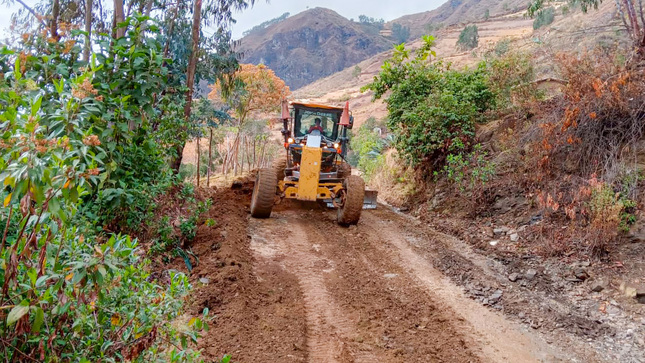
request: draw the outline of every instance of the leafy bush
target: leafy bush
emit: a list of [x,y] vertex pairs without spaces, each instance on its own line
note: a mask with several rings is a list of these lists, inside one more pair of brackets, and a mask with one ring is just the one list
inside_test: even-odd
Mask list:
[[487,60],[488,76],[488,82],[491,90],[496,94],[497,98],[496,104],[500,107],[525,107],[542,98],[542,94],[534,83],[535,73],[530,54],[525,53],[513,52],[509,52],[502,55]]
[[[451,154],[447,156],[446,164],[443,169],[443,173],[449,181],[456,185],[460,191],[464,192],[469,191],[473,197],[477,198],[481,197],[485,184],[490,181],[495,174],[495,164],[490,162],[486,159],[487,153],[482,148],[480,144],[476,144],[470,153]],[[439,173],[435,172],[435,176],[439,176]]]
[[[187,349],[188,342],[197,340],[196,331],[179,332],[169,323],[181,313],[182,302],[190,287],[184,275],[171,272],[167,283],[156,282],[146,271],[147,262],[139,257],[136,243],[127,236],[96,234],[81,221],[74,218],[79,206],[106,180],[104,170],[111,167],[105,161],[111,161],[93,123],[96,102],[91,81],[92,73],[80,70],[67,78],[60,77],[59,71],[54,79],[47,73],[38,71],[45,61],[34,56],[24,57],[4,49],[0,57],[0,67],[5,71],[0,80],[0,118],[4,131],[1,138],[0,176],[3,180],[2,205],[0,212],[0,224],[3,228],[0,246],[0,283],[3,287],[0,296],[0,336],[1,356],[8,361],[39,361],[59,359],[65,361],[181,361],[197,356],[189,350],[160,348],[161,340]],[[201,319],[196,319],[189,325],[197,330],[206,327]],[[14,57],[14,67],[9,65]]]
[[357,64],[352,71],[352,77],[354,78],[358,78],[360,75],[362,71],[362,70]]
[[499,57],[505,54],[509,51],[511,42],[512,41],[508,38],[503,38],[496,43],[494,50],[495,55]]
[[482,63],[474,69],[454,70],[439,61],[428,62],[428,58],[436,55],[432,48],[435,38],[425,35],[423,46],[415,52],[415,57],[410,60],[410,52],[402,45],[396,46],[392,58],[384,62],[381,72],[375,77],[374,82],[364,87],[363,90],[373,90],[375,100],[383,97],[387,92],[391,92],[386,100],[388,111],[388,128],[395,136],[394,144],[403,159],[412,165],[432,169],[442,165],[447,155],[458,153],[469,148],[473,140],[475,122],[482,117],[483,113],[494,106],[494,94],[488,86],[486,66]]
[[537,12],[537,13],[533,22],[533,29],[536,30],[542,27],[549,25],[554,21],[555,13],[555,9],[552,7],[548,7]]
[[189,179],[195,176],[196,176],[197,171],[197,167],[193,164],[182,164],[180,167],[178,174],[180,180],[184,180]]
[[477,47],[479,43],[478,29],[476,25],[469,25],[464,28],[460,34],[456,44],[457,48],[464,50],[469,50],[473,49]]
[[383,163],[384,157],[382,154],[387,145],[387,141],[383,140],[380,134],[374,130],[377,126],[376,118],[370,117],[358,130],[356,134],[351,137],[350,146],[356,157],[356,166],[363,172],[365,177],[369,180],[374,173],[378,170]]

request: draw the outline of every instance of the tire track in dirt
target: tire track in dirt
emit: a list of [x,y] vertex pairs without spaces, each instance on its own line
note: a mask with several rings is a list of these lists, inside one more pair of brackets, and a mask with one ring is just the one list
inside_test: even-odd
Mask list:
[[320,245],[311,241],[306,226],[307,221],[300,219],[297,212],[288,211],[279,213],[275,212],[270,220],[252,220],[250,224],[251,247],[257,258],[277,262],[288,272],[296,276],[304,297],[307,323],[307,338],[308,360],[312,362],[376,362],[381,360],[369,352],[350,351],[348,344],[356,335],[354,325],[330,295],[325,284],[325,275],[334,269],[334,263],[320,254]]
[[[454,310],[457,315],[466,323],[478,345],[485,360],[496,362],[500,361],[517,362],[550,362],[567,360],[543,342],[526,333],[522,327],[507,320],[502,316],[466,297],[461,288],[454,284],[444,275],[433,267],[431,262],[419,254],[413,249],[410,239],[421,238],[412,232],[402,229],[400,223],[396,223],[397,217],[391,212],[382,210],[377,212],[380,216],[370,213],[364,215],[363,223],[372,226],[378,226],[378,237],[385,243],[377,244],[377,247],[394,256],[407,271],[410,276],[423,286],[427,293],[439,299]],[[368,228],[367,233],[372,233]]]

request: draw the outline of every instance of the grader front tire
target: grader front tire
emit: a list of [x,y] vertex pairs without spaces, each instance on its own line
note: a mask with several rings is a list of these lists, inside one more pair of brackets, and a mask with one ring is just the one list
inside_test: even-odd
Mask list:
[[257,172],[256,180],[253,191],[251,206],[251,216],[255,218],[268,218],[270,217],[275,200],[277,184],[277,177],[274,169],[262,169]]
[[272,167],[276,173],[276,177],[278,182],[284,180],[285,176],[285,170],[287,166],[287,159],[285,158],[280,158],[278,159],[277,159],[273,162]]
[[337,172],[338,178],[342,179],[346,178],[351,175],[351,167],[348,163],[344,162],[338,166]]
[[354,175],[349,175],[344,181],[344,203],[341,208],[338,209],[337,220],[338,224],[343,226],[356,225],[359,221],[363,205],[365,190],[365,183],[361,177]]

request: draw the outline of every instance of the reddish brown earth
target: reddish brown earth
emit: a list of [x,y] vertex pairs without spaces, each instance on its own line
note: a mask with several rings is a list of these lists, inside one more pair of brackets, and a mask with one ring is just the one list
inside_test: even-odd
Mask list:
[[[458,239],[438,232],[421,221],[394,212],[383,206],[377,211],[365,211],[358,226],[347,229],[336,225],[334,211],[296,203],[277,205],[270,220],[251,219],[248,214],[250,185],[245,183],[236,190],[221,190],[212,194],[213,207],[205,217],[217,221],[215,226],[200,225],[197,237],[189,247],[200,260],[190,276],[195,289],[190,297],[190,315],[198,315],[207,307],[214,318],[198,344],[207,361],[214,361],[229,353],[236,362],[526,362],[606,361],[606,356],[596,351],[583,334],[557,329],[556,326],[578,326],[591,332],[590,336],[601,337],[611,334],[611,330],[568,311],[535,291],[515,289],[487,257],[479,255]],[[536,329],[525,319],[532,319],[550,329]],[[483,304],[476,292],[486,297]]]

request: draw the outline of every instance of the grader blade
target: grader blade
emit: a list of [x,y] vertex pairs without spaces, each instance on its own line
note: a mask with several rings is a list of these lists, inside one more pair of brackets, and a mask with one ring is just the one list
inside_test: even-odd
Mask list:
[[377,207],[377,201],[378,191],[374,190],[370,190],[366,189],[365,192],[364,198],[363,209],[376,209]]

